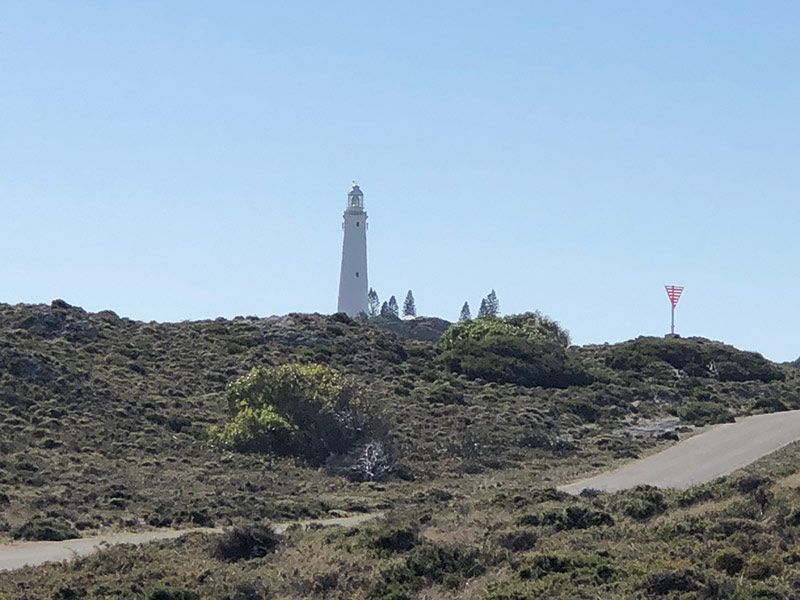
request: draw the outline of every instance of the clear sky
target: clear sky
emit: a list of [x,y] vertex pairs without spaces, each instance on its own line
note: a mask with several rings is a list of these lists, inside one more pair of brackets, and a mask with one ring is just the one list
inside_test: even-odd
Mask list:
[[800,356],[799,216],[800,162],[800,3],[787,1],[547,2],[150,1],[136,2],[4,0],[0,12],[0,301],[36,303],[61,298],[92,311],[106,309],[144,321],[335,311],[341,247],[341,218],[352,179],[360,182],[369,216],[369,277],[382,300],[413,288],[420,313],[455,319],[465,299],[476,312],[481,298],[495,287],[504,313],[538,309],[562,322],[577,343],[616,342],[644,334],[661,335],[670,327],[665,283],[687,286],[677,311],[677,332],[722,340],[782,362]]

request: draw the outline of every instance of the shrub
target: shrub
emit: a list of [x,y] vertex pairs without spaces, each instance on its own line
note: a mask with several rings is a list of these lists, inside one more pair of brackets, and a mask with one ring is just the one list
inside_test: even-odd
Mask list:
[[578,415],[583,421],[592,423],[597,421],[600,414],[596,404],[593,401],[579,398],[571,398],[564,401],[562,405],[563,411]]
[[52,595],[52,600],[78,600],[86,596],[86,591],[77,589],[70,587],[61,587]]
[[298,431],[297,427],[275,412],[274,408],[270,406],[255,408],[248,406],[241,410],[234,416],[233,420],[220,429],[213,429],[209,434],[216,438],[221,444],[245,452],[274,452],[280,454],[290,454],[299,450],[297,436]]
[[150,595],[149,600],[200,600],[200,596],[196,593],[190,591],[171,588],[161,588],[156,590]]
[[368,590],[366,596],[369,600],[398,600],[404,598],[410,600],[419,589],[432,583],[438,583],[450,588],[456,588],[466,579],[480,575],[486,570],[486,557],[475,548],[459,545],[442,546],[426,544],[416,546],[406,558],[405,563],[392,565],[381,572],[380,578]]
[[586,507],[573,505],[567,507],[560,511],[556,511],[544,514],[541,518],[542,525],[554,525],[557,530],[568,530],[585,529],[603,526],[614,526],[614,521],[610,514],[603,511],[596,510]]
[[441,359],[450,371],[464,374],[473,379],[480,378],[488,381],[514,383],[527,386],[566,387],[570,385],[584,385],[590,383],[589,376],[568,359],[566,348],[569,343],[569,334],[555,322],[537,313],[527,313],[503,318],[485,318],[453,324],[443,335],[440,341],[443,351]]
[[697,486],[678,492],[675,498],[677,504],[682,507],[686,507],[705,502],[722,499],[731,495],[732,491],[728,485],[722,480],[716,480],[705,484]]
[[220,444],[240,451],[269,452],[298,455],[314,461],[322,461],[330,455],[346,452],[363,433],[366,419],[363,402],[357,394],[354,386],[334,369],[315,364],[307,365],[292,364],[272,368],[256,367],[249,374],[230,383],[226,389],[227,401],[232,420],[220,428],[214,428],[209,436]]
[[645,520],[662,513],[667,509],[663,494],[659,489],[648,485],[642,485],[620,494],[618,506],[624,514],[636,520]]
[[464,396],[463,392],[457,389],[450,382],[444,382],[431,387],[427,394],[427,400],[432,403],[437,403],[449,405],[460,404],[464,404]]
[[745,352],[724,344],[696,338],[690,339],[641,337],[635,340],[613,348],[606,360],[608,366],[615,369],[625,370],[642,371],[660,363],[665,363],[694,377],[715,377],[722,381],[743,381],[758,380],[765,382],[785,380],[785,376],[779,368],[759,354],[751,352]]
[[81,537],[78,531],[74,528],[72,524],[61,518],[51,518],[36,516],[27,521],[26,523],[12,531],[12,537],[15,539],[21,539],[35,541],[61,541]]
[[354,482],[360,482],[383,481],[387,479],[395,472],[396,466],[393,454],[384,442],[377,440],[370,440],[357,445],[345,454],[330,457],[326,463],[326,468],[329,474],[345,477]]
[[472,577],[482,574],[486,568],[481,554],[477,549],[461,545],[447,545],[443,546],[429,545],[424,545],[416,548],[407,559],[407,566],[415,576],[424,578],[439,583],[444,583],[450,587],[456,587],[463,579]]
[[262,557],[275,550],[280,542],[280,538],[270,526],[256,524],[236,526],[217,537],[212,546],[212,556],[218,560],[232,562]]
[[646,582],[646,589],[647,593],[653,596],[663,596],[675,592],[689,592],[697,590],[699,587],[698,575],[693,570],[681,570],[679,571],[670,571],[658,573],[649,576]]
[[686,402],[677,408],[677,416],[682,420],[700,426],[712,424],[733,422],[735,417],[723,406],[714,402],[690,400]]
[[498,534],[496,538],[497,544],[501,547],[512,552],[524,552],[530,550],[536,545],[538,538],[535,532],[528,530],[515,530]]
[[744,564],[744,560],[737,549],[729,548],[717,552],[714,557],[713,564],[715,569],[726,572],[728,575],[732,576],[738,573],[742,570]]
[[797,508],[793,508],[789,515],[786,517],[786,521],[787,525],[794,527],[800,526],[800,508],[795,507]]
[[406,526],[404,527],[391,527],[371,532],[368,545],[384,553],[392,553],[407,552],[413,549],[418,543],[418,535],[416,529]]
[[770,487],[773,483],[773,482],[770,478],[752,474],[745,475],[735,480],[734,484],[737,490],[742,493],[751,493],[764,488]]
[[571,557],[561,554],[549,553],[535,555],[525,566],[520,569],[519,574],[520,578],[525,579],[538,579],[554,573],[565,573],[572,569],[575,565],[574,561]]
[[753,556],[747,561],[742,574],[749,579],[762,580],[772,576],[779,575],[782,570],[782,565],[780,557],[773,555],[767,555],[763,556]]

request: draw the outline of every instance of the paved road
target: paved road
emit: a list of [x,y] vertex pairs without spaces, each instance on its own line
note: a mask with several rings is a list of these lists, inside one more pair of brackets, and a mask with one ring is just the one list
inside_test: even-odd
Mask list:
[[610,492],[627,489],[644,483],[664,488],[684,489],[709,481],[743,467],[784,446],[800,439],[800,410],[792,411],[741,418],[735,423],[718,425],[654,455],[628,464],[614,471],[563,486],[558,489],[571,493],[577,493],[588,488]]
[[[160,540],[177,538],[192,532],[221,533],[224,529],[197,528],[185,530],[161,530],[136,533],[122,533],[55,542],[28,542],[0,545],[0,571],[17,569],[27,566],[35,566],[50,562],[57,562],[91,554],[108,546],[120,544],[140,544]],[[300,525],[319,524],[325,526],[335,526],[352,527],[371,519],[378,517],[381,513],[373,513],[345,517],[299,522]],[[277,533],[281,533],[294,523],[281,523],[273,526]]]

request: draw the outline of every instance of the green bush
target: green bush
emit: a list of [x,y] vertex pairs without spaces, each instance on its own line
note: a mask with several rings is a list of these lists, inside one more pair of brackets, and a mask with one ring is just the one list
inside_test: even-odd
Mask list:
[[773,555],[765,555],[761,556],[754,556],[750,557],[743,569],[743,575],[749,579],[762,580],[781,574],[782,569],[782,562],[779,556]]
[[740,572],[744,565],[744,560],[739,551],[733,547],[719,551],[714,555],[713,565],[715,569],[726,572],[728,575],[732,576]]
[[733,492],[730,486],[726,484],[724,480],[717,480],[677,492],[675,500],[679,507],[686,507],[705,502],[722,499],[730,496]]
[[666,363],[692,377],[714,377],[722,381],[747,381],[756,380],[767,382],[786,379],[780,368],[757,353],[741,351],[731,346],[707,340],[694,338],[690,339],[642,337],[614,348],[606,359],[606,364],[613,369],[638,371],[651,370],[660,363]]
[[786,518],[786,524],[790,526],[795,527],[800,526],[800,508],[795,507]]
[[665,596],[674,592],[691,592],[700,589],[701,578],[692,570],[681,570],[679,571],[667,571],[653,574],[648,577],[645,584],[646,593],[650,596]]
[[416,546],[408,555],[404,563],[392,565],[382,571],[379,579],[368,590],[366,596],[368,600],[399,600],[405,598],[410,599],[424,586],[437,583],[453,589],[462,584],[464,580],[483,574],[486,568],[487,558],[477,549],[461,545],[447,545],[443,546],[428,544]]
[[586,529],[603,526],[614,526],[614,521],[611,515],[605,512],[581,506],[574,505],[564,508],[563,510],[546,513],[541,516],[541,523],[544,525],[554,525],[557,530],[567,530]]
[[648,485],[636,486],[631,490],[618,494],[618,507],[625,515],[637,520],[642,521],[647,520],[665,511],[667,507],[663,494],[658,488]]
[[536,545],[538,538],[535,532],[528,530],[513,530],[500,533],[496,537],[496,543],[501,547],[512,552],[524,552],[530,550]]
[[488,381],[514,383],[527,386],[564,387],[571,385],[585,385],[591,382],[589,376],[568,357],[566,348],[569,343],[569,334],[553,321],[534,312],[503,318],[485,318],[457,323],[451,326],[443,335],[440,341],[443,351],[441,359],[449,370],[463,374],[472,379],[480,378]]
[[418,544],[418,535],[415,528],[404,526],[406,527],[390,527],[368,532],[368,545],[373,548],[387,554],[405,552],[412,550]]
[[236,526],[220,535],[213,541],[211,555],[218,560],[229,562],[263,557],[277,548],[280,542],[280,538],[270,526],[256,524]]
[[200,600],[199,594],[190,591],[171,588],[159,588],[150,595],[149,600]]
[[520,569],[518,575],[523,579],[539,579],[554,573],[565,573],[571,570],[575,565],[573,558],[566,555],[554,553],[543,553],[535,556]]
[[36,516],[27,521],[26,523],[12,531],[12,538],[35,541],[60,541],[77,538],[81,537],[78,531],[74,528],[72,524],[61,518],[53,518]]
[[417,547],[408,558],[406,564],[413,574],[418,577],[423,577],[431,581],[448,584],[453,587],[465,579],[480,575],[485,571],[485,565],[484,558],[476,548],[460,545],[425,545]]
[[221,427],[213,427],[209,434],[210,438],[223,446],[246,452],[273,452],[278,454],[303,456],[313,461],[323,460],[331,454],[344,453],[362,435],[365,423],[364,406],[353,385],[334,369],[316,364],[306,365],[291,364],[272,368],[256,367],[249,374],[230,383],[226,389],[227,401],[232,420]]
[[450,405],[464,404],[464,393],[448,382],[443,383],[435,384],[427,391],[427,400],[432,403],[436,403]]
[[683,421],[699,426],[722,423],[734,422],[734,416],[723,406],[714,402],[690,400],[680,405],[676,410],[677,416]]

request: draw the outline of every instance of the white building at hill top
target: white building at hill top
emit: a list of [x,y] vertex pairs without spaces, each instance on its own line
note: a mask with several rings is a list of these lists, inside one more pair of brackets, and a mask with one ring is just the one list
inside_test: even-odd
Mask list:
[[343,229],[344,233],[338,302],[337,312],[343,312],[352,317],[356,317],[361,313],[367,314],[368,304],[367,250],[366,245],[367,215],[364,209],[363,194],[358,185],[354,184],[352,189],[348,194],[348,204],[343,216]]

